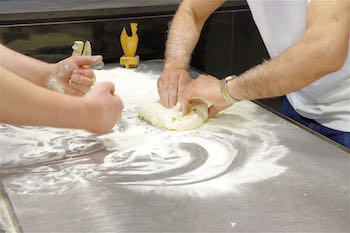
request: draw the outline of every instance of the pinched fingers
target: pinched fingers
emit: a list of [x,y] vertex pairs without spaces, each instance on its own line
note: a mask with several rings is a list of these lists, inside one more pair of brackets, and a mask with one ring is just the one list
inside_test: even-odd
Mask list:
[[71,87],[65,92],[71,95],[78,96],[83,96],[84,94],[84,93],[72,87]]
[[208,116],[210,117],[214,117],[220,112],[230,106],[232,105],[222,105],[214,104],[210,106],[208,110]]
[[89,86],[78,84],[74,82],[70,82],[70,87],[79,92],[83,94],[87,93],[90,89],[90,86]]
[[88,69],[79,68],[75,69],[74,69],[72,73],[74,74],[78,74],[84,76],[88,78],[94,78],[95,76],[95,75],[92,69]]
[[97,56],[73,56],[67,59],[71,59],[68,61],[72,61],[75,64],[80,67],[85,66],[93,65],[98,63],[102,61],[103,59],[103,57],[99,55],[95,55]]
[[89,87],[93,84],[93,78],[88,78],[88,77],[77,74],[72,74],[71,78],[69,82],[70,87],[73,83],[76,84]]

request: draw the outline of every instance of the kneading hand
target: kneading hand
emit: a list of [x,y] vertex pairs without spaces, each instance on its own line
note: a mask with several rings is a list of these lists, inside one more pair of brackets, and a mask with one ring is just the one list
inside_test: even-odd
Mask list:
[[113,128],[116,123],[121,117],[123,106],[122,100],[117,96],[114,95],[114,84],[107,82],[103,83],[99,83],[84,96],[83,99],[86,105],[89,114],[86,116],[84,129],[91,132],[100,134],[107,133]]
[[187,85],[183,93],[182,97],[181,106],[183,114],[187,114],[189,110],[189,103],[193,97],[198,97],[204,100],[209,101],[214,104],[209,107],[208,111],[209,117],[212,117],[227,107],[231,106],[231,104],[226,103],[221,93],[220,88],[220,80],[212,76],[208,75],[200,75],[193,81]]
[[58,92],[63,93],[74,95],[81,96],[88,92],[90,88],[94,81],[95,76],[93,70],[88,68],[83,67],[99,63],[102,59],[102,56],[72,56],[57,63],[53,65],[53,70],[50,76],[48,77],[47,86],[50,89]]
[[191,78],[187,70],[177,69],[164,69],[163,73],[161,75],[158,79],[157,85],[160,98],[160,103],[164,106],[168,108],[170,108],[176,105],[178,98],[180,101],[184,90],[184,89],[189,82],[190,84]]

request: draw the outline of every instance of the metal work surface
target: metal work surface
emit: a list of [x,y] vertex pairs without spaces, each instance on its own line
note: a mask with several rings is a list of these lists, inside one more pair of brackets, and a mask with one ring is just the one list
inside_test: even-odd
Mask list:
[[125,106],[122,118],[110,134],[99,136],[76,130],[0,125],[1,138],[0,175],[20,226],[23,232],[192,232],[349,232],[349,172],[350,158],[348,153],[249,101],[241,101],[210,120],[198,129],[185,132],[165,131],[142,121],[137,116],[136,109],[140,104],[157,100],[156,80],[163,66],[160,61],[143,62],[136,70],[126,70],[107,65],[105,70],[96,72],[97,81],[113,81],[116,86],[116,93],[122,97]]

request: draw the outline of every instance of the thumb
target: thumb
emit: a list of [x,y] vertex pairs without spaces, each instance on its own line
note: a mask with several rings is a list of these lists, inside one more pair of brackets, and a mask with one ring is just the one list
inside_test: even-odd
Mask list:
[[112,94],[113,96],[115,89],[114,84],[110,82],[101,82],[103,83],[99,83],[93,88],[96,89],[102,92],[106,92]]
[[209,117],[215,117],[219,112],[223,110],[227,107],[229,106],[218,105],[214,104],[210,106],[208,110],[208,113]]
[[98,56],[73,56],[72,58],[74,63],[80,67],[81,66],[88,65],[92,65],[97,64],[103,60],[101,59],[103,59],[101,55],[96,55]]

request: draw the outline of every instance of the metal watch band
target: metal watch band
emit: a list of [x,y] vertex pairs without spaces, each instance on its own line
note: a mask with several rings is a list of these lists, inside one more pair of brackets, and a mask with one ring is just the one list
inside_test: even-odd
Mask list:
[[230,94],[228,90],[227,82],[233,79],[235,77],[231,76],[230,76],[226,77],[227,78],[221,80],[220,83],[220,87],[221,93],[226,103],[231,104],[235,103],[236,102],[238,101],[234,99]]

